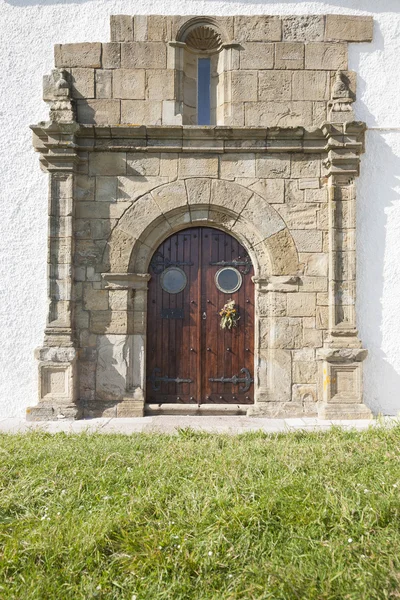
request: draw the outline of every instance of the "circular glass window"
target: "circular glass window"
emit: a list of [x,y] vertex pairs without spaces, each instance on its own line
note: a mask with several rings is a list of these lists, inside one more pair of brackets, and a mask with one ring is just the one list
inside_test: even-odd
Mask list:
[[161,277],[160,283],[163,290],[171,294],[176,294],[182,291],[186,287],[187,281],[187,277],[183,270],[177,267],[172,266],[166,269],[162,272]]
[[215,276],[215,280],[217,288],[224,293],[229,294],[238,291],[242,284],[242,275],[238,270],[233,267],[226,267],[218,270]]

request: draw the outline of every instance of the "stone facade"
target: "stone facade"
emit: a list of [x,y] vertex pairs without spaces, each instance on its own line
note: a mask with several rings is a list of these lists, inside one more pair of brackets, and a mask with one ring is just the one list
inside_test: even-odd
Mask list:
[[[356,74],[347,71],[347,43],[372,39],[372,17],[327,16],[295,17],[207,17],[117,16],[111,18],[111,43],[60,44],[55,50],[56,69],[44,79],[44,100],[50,104],[50,121],[33,126],[35,148],[41,155],[41,165],[50,175],[49,230],[49,309],[44,346],[36,352],[39,360],[39,405],[28,409],[28,419],[78,418],[82,416],[136,416],[144,414],[146,379],[146,323],[148,268],[154,250],[170,234],[191,225],[209,225],[231,233],[250,252],[256,274],[255,401],[248,415],[318,415],[324,418],[367,418],[371,413],[362,402],[362,363],[367,354],[358,338],[355,317],[356,265],[355,183],[364,146],[365,124],[353,121]],[[211,56],[212,126],[196,126],[196,76],[192,62],[195,56]]]

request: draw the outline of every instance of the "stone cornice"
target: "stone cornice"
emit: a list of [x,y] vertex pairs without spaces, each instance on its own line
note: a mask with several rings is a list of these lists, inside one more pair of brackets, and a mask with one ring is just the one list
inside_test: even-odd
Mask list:
[[30,127],[34,133],[34,149],[42,154],[42,165],[49,170],[62,170],[69,165],[72,169],[78,152],[106,151],[153,152],[230,153],[327,153],[327,162],[335,169],[337,165],[354,161],[352,172],[358,172],[358,157],[364,150],[364,134],[366,127],[364,123],[352,122],[353,123],[335,124],[327,123],[318,128],[291,127],[287,128],[231,127],[218,126],[212,127],[180,126],[143,126],[125,125],[105,126],[85,125],[74,123],[41,123]]

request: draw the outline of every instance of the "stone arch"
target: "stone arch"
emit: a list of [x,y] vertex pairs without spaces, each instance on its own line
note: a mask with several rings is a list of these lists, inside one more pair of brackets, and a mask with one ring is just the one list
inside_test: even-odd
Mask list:
[[200,42],[201,38],[205,41],[207,37],[211,46],[207,43],[207,47],[203,48],[198,47],[197,49],[204,50],[219,51],[222,45],[230,42],[230,40],[226,30],[221,24],[220,20],[210,17],[196,16],[186,21],[177,32],[176,39],[179,42],[187,43],[190,47],[195,42],[197,37]]
[[245,187],[230,181],[205,178],[191,178],[165,184],[154,189],[135,201],[120,218],[109,239],[109,247],[110,271],[116,273],[146,273],[152,254],[162,241],[177,230],[193,225],[207,225],[222,229],[237,238],[247,249],[255,267],[256,277],[263,279],[275,275],[293,276],[298,274],[299,268],[298,255],[294,241],[283,219],[265,198]]

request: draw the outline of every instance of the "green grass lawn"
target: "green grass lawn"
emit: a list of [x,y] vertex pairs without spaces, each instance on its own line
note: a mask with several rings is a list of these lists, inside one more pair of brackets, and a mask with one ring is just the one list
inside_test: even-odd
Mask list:
[[400,426],[358,432],[346,432],[336,429],[326,433],[297,433],[275,435],[251,434],[240,436],[197,434],[185,429],[176,436],[150,434],[124,435],[51,435],[39,433],[0,436],[0,600],[17,599],[63,600],[96,599],[152,600],[171,599],[344,599],[359,600],[400,598]]

